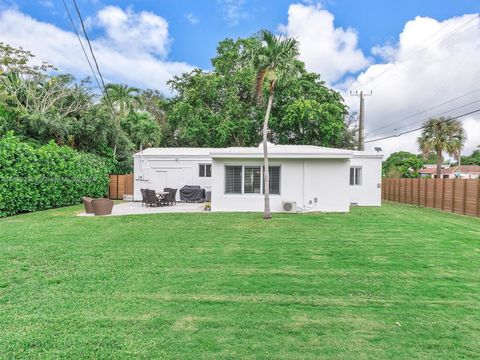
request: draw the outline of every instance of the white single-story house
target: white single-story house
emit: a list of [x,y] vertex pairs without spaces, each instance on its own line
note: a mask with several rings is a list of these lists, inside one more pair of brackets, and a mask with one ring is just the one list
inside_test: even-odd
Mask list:
[[[383,155],[377,152],[357,151],[302,145],[269,145],[270,190],[271,208],[273,212],[291,211],[302,212],[312,211],[335,212],[348,212],[351,205],[368,206],[381,206],[381,164]],[[203,148],[148,148],[134,155],[134,200],[141,200],[140,188],[148,188],[159,191],[166,187],[181,189],[184,185],[199,185],[207,191],[211,192],[211,211],[263,211],[263,146],[257,147]]]

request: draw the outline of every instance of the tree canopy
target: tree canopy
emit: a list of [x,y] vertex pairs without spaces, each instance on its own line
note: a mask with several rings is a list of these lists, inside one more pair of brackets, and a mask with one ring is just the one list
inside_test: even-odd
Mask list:
[[433,152],[435,152],[437,156],[437,177],[441,178],[441,166],[443,159],[443,153],[445,152],[452,156],[458,157],[466,139],[466,134],[460,121],[443,117],[438,118],[431,118],[424,123],[422,132],[417,141],[421,151],[425,156],[429,156]]
[[405,151],[402,151],[393,153],[383,162],[382,167],[382,172],[384,177],[391,178],[419,178],[419,171],[423,166],[423,161],[416,155],[412,153]]
[[471,155],[467,156],[462,156],[461,159],[461,164],[464,165],[480,165],[480,146],[479,144],[478,149],[474,150]]
[[[108,98],[92,85],[89,79],[78,80],[69,74],[60,74],[51,64],[30,65],[34,56],[31,52],[0,43],[0,137],[11,131],[22,139],[41,145],[51,141],[108,158],[116,165],[115,172],[129,172],[132,167],[132,153],[141,147],[162,146],[194,146],[205,147],[256,146],[261,140],[264,106],[255,100],[255,71],[251,65],[253,52],[260,42],[257,36],[237,40],[225,39],[218,44],[216,56],[212,60],[211,72],[198,69],[174,77],[168,82],[174,94],[168,98],[155,90],[134,88],[125,84],[107,84]],[[296,60],[293,65],[295,75],[287,85],[280,82],[276,85],[275,96],[270,122],[269,140],[276,143],[289,144],[308,144],[353,148],[353,130],[347,117],[348,109],[339,93],[327,87],[318,74],[307,71],[303,62]]]

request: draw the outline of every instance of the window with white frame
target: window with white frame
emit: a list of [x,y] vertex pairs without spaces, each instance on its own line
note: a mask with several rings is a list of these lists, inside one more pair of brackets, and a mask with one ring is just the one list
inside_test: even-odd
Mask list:
[[225,166],[225,193],[230,194],[242,194],[242,176],[243,166]]
[[273,167],[269,167],[269,193],[272,194],[280,194],[280,167],[278,166],[271,166]]
[[211,177],[211,164],[199,164],[199,177]]
[[362,168],[360,167],[351,167],[350,170],[350,185],[353,186],[360,186],[362,183]]
[[[225,194],[259,194],[264,193],[263,166],[235,165],[225,166]],[[269,169],[270,178],[269,183],[270,194],[275,195],[280,194],[280,166],[271,166]]]
[[262,183],[262,166],[244,166],[244,193],[256,193],[260,194],[262,189],[261,183]]

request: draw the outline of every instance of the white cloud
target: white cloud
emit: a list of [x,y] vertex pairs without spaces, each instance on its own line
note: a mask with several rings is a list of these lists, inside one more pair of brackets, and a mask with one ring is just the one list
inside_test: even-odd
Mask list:
[[334,17],[329,11],[322,9],[319,4],[293,4],[289,6],[288,15],[288,24],[279,26],[279,30],[289,36],[296,38],[300,43],[300,59],[305,62],[307,70],[320,73],[323,79],[330,84],[337,82],[348,73],[355,73],[369,65],[369,61],[357,46],[358,36],[355,30],[335,27],[334,22]]
[[[182,62],[167,61],[168,51],[171,41],[168,34],[168,23],[162,18],[150,12],[144,12],[136,13],[130,10],[126,11],[116,7],[105,7],[90,23],[102,30],[103,35],[92,40],[92,44],[102,72],[107,82],[123,82],[133,86],[154,88],[169,93],[166,83],[173,75],[192,70],[191,66]],[[36,55],[38,60],[46,61],[55,65],[62,71],[72,73],[80,78],[92,75],[82,52],[77,39],[73,32],[63,30],[51,24],[39,21],[17,10],[9,9],[0,12],[0,40],[14,46],[30,50]]]
[[244,10],[245,0],[218,0],[219,4],[220,4],[224,19],[229,26],[233,26],[238,25],[240,21],[248,17],[248,13]]
[[39,0],[40,5],[45,6],[43,7],[53,8],[54,6],[53,1],[49,0]]
[[198,17],[196,17],[193,13],[189,13],[185,15],[185,17],[187,20],[189,22],[194,25],[199,23],[199,21],[200,21]]
[[168,24],[165,19],[151,12],[143,11],[137,13],[129,9],[127,11],[115,6],[107,6],[98,12],[94,23],[105,30],[105,43],[116,48],[121,51],[137,52],[136,51],[146,52],[165,59],[169,51],[170,40],[168,30]]
[[[372,51],[384,57],[385,63],[372,65],[361,74],[347,88],[356,89],[373,90],[373,96],[366,98],[366,121],[367,139],[376,138],[409,130],[422,125],[422,119],[437,115],[445,115],[456,116],[480,107],[480,91],[425,112],[424,110],[479,88],[480,69],[479,65],[480,53],[480,27],[478,18],[470,22],[477,15],[465,15],[440,22],[430,18],[418,17],[407,23],[399,37],[398,43],[375,47]],[[413,133],[377,142],[366,144],[367,148],[380,145],[387,154],[396,151],[403,150],[419,152],[416,142],[419,132]],[[468,155],[480,142],[480,115],[476,114],[462,119],[468,138],[463,152]],[[358,108],[358,98],[350,97],[345,93],[345,98],[354,110]],[[419,112],[424,112],[416,116],[409,117]],[[472,105],[460,107],[475,101]]]

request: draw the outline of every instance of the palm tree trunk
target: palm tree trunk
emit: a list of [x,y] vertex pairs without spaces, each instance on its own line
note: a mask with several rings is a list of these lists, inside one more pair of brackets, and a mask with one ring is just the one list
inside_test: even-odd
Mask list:
[[437,179],[440,179],[441,177],[441,168],[443,160],[442,153],[441,149],[437,149],[437,163],[436,165]]
[[270,207],[269,180],[269,171],[268,148],[267,142],[268,128],[268,123],[271,109],[273,101],[273,89],[271,89],[269,96],[265,117],[263,127],[263,142],[264,164],[264,214],[263,219],[271,219],[272,217]]

